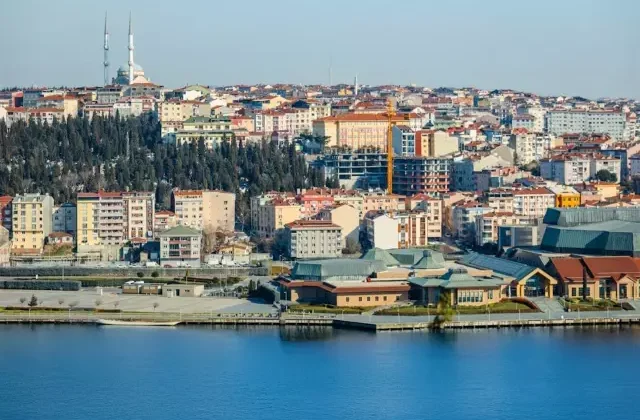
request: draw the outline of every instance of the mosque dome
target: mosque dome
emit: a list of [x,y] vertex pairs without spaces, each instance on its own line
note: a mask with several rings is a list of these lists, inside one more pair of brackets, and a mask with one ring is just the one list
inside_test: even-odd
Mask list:
[[[128,63],[124,65],[120,66],[118,70],[119,73],[128,73],[129,69]],[[145,73],[144,72],[143,67],[138,64],[134,63],[134,73],[139,72]]]

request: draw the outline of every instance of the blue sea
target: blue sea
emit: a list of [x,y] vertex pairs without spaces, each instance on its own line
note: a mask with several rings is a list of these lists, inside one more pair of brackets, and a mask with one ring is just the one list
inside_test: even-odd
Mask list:
[[17,419],[109,420],[114,419],[395,419],[640,419],[639,406],[635,403],[640,387],[640,328],[484,330],[435,333],[424,332],[370,333],[322,328],[254,328],[230,329],[200,327],[140,328],[85,326],[1,325],[0,330],[0,420]]

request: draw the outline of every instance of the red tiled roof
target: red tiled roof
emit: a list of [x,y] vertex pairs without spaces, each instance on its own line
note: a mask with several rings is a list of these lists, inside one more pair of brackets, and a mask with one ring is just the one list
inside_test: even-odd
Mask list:
[[305,229],[326,228],[331,228],[333,229],[341,227],[329,221],[321,220],[297,220],[287,224],[285,226],[290,229]]
[[576,258],[572,257],[560,258],[551,258],[551,262],[555,268],[558,275],[563,281],[574,282],[582,281],[584,269],[586,268],[587,281],[592,281],[610,278],[616,281],[628,274],[635,279],[640,278],[640,259],[624,256],[616,256],[614,257],[590,257]]

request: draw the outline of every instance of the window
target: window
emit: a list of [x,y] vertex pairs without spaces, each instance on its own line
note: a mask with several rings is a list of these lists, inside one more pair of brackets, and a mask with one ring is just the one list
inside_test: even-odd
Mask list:
[[577,295],[577,290],[576,288],[572,288],[572,294],[571,292],[572,297],[576,297]]
[[367,301],[370,301],[371,299],[372,298],[368,296],[367,299]]
[[349,302],[349,297],[346,297],[345,301],[346,299],[346,302]]
[[362,301],[362,297],[359,297],[359,301],[361,302]]
[[387,301],[387,296],[383,296],[383,300],[386,301]]

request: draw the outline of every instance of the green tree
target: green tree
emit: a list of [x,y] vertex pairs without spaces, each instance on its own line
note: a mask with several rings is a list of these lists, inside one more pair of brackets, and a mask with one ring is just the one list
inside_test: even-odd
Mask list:
[[38,306],[38,302],[39,304],[37,297],[34,295],[32,295],[32,296],[28,303],[28,306],[31,308]]
[[605,169],[602,169],[596,172],[596,179],[600,181],[607,182],[618,182],[617,175]]

